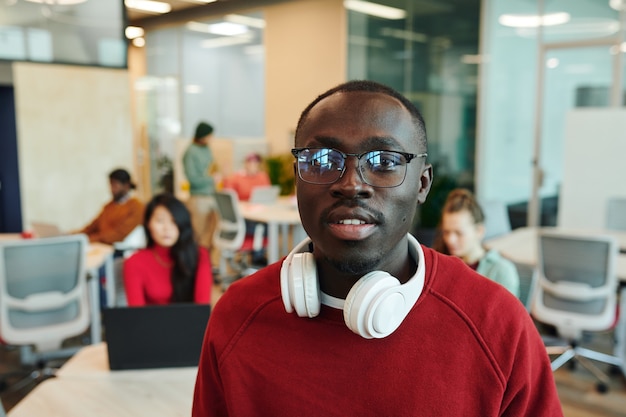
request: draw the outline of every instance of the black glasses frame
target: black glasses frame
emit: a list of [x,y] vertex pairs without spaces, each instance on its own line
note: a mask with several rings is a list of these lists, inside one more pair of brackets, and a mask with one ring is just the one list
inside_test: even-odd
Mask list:
[[343,177],[346,167],[345,162],[349,156],[357,157],[357,170],[363,182],[374,187],[385,188],[391,188],[399,186],[403,183],[406,177],[406,169],[405,174],[402,180],[399,184],[391,186],[381,186],[372,184],[365,179],[361,170],[361,158],[365,155],[374,152],[393,152],[402,155],[406,160],[406,164],[410,163],[413,159],[421,157],[427,157],[427,153],[423,153],[417,154],[392,150],[383,150],[379,149],[367,151],[359,154],[355,153],[346,153],[333,148],[316,148],[305,147],[301,148],[292,148],[291,153],[297,160],[300,154],[305,151],[328,149],[336,152],[342,155],[344,163],[339,176],[333,182],[314,182],[308,181],[303,178],[300,170],[300,166],[296,163],[299,178],[303,181],[311,184],[324,185],[333,184]]

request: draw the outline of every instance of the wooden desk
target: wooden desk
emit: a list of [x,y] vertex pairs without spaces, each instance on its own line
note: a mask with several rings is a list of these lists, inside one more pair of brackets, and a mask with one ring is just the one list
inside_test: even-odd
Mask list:
[[[503,255],[508,258],[517,263],[533,266],[537,264],[538,251],[537,247],[538,233],[539,228],[531,227],[522,227],[514,230],[507,234],[490,239],[484,242],[485,246],[490,249],[496,249]],[[598,230],[567,229],[557,228],[550,228],[548,229],[566,233],[574,233],[602,234],[614,236],[618,242],[621,251],[626,250],[626,233],[622,232]],[[626,283],[626,253],[620,253],[616,262],[616,272],[618,277],[621,282]]]
[[[240,206],[243,216],[248,220],[266,223],[268,228],[268,244],[267,253],[268,263],[270,264],[275,262],[288,253],[288,235],[290,227],[293,235],[294,244],[296,244],[306,236],[301,225],[300,215],[296,204],[292,197],[282,197],[277,203],[269,205],[249,203],[242,202]],[[282,229],[282,238],[283,248],[281,252],[280,248],[279,227]]]
[[124,371],[109,371],[106,353],[106,344],[101,344],[85,347],[64,365],[54,378],[41,383],[9,412],[8,417],[30,417],[37,416],[58,417],[83,417],[87,416],[110,417],[137,417],[141,416],[162,417],[190,416],[197,368],[176,368]]

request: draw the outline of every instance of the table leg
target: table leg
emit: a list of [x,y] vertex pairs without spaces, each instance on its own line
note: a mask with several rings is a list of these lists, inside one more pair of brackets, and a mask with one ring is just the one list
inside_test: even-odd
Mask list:
[[107,303],[107,307],[114,307],[116,302],[116,281],[114,265],[114,261],[113,254],[111,254],[106,257],[104,262],[105,274],[105,287]]
[[90,296],[91,322],[90,328],[91,342],[93,344],[100,343],[102,340],[102,335],[100,317],[100,286],[98,268],[93,269],[88,271],[88,280]]

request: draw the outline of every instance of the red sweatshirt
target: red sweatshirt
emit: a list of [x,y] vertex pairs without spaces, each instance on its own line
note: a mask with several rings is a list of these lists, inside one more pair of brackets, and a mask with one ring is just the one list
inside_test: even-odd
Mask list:
[[345,327],[342,311],[323,305],[319,317],[309,319],[286,313],[281,298],[279,284],[280,262],[232,284],[216,305],[210,318],[201,356],[194,397],[192,417],[223,416],[323,417],[370,416],[391,416],[476,417],[509,416],[522,417],[563,416],[547,354],[532,320],[520,302],[503,287],[475,273],[459,260],[424,248],[426,269],[425,288],[416,304],[397,330],[385,339],[365,339]]
[[[171,270],[172,261],[169,255],[169,249],[155,245],[154,247],[139,250],[124,262],[124,285],[129,306],[138,306],[160,304],[169,304],[172,295]],[[210,303],[213,280],[210,261],[207,249],[199,248],[198,270],[196,275],[194,299],[195,303]]]

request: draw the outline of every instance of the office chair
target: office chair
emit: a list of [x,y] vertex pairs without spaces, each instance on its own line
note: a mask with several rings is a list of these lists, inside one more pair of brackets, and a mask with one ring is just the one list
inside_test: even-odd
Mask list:
[[530,265],[514,262],[515,266],[517,270],[520,282],[520,288],[519,299],[524,305],[530,314],[531,309],[534,293],[536,289],[538,275],[536,268]]
[[[122,241],[113,243],[114,252],[113,273],[114,300],[107,300],[107,307],[120,306],[127,306],[127,302],[123,280],[123,265],[125,260],[138,250],[146,247],[147,243],[147,239],[144,227],[142,224],[135,227]],[[109,280],[109,277],[104,278]]]
[[[90,314],[86,276],[86,256],[88,240],[85,234],[49,238],[0,241],[0,339],[4,344],[19,347],[21,364],[30,367],[26,370],[27,376],[10,388],[18,390],[32,382],[41,380],[53,375],[56,370],[46,365],[49,360],[70,357],[81,346],[74,348],[62,348],[63,342],[72,337],[81,336],[90,326]],[[20,372],[1,376],[0,382],[6,386],[9,379],[14,379],[25,372]]]
[[607,229],[612,230],[622,231],[626,231],[626,197],[619,198],[619,197],[608,198],[607,203],[606,221],[605,225]]
[[617,318],[617,292],[618,284],[615,268],[615,263],[618,252],[617,242],[610,236],[589,236],[566,234],[545,230],[538,233],[538,281],[531,310],[533,316],[536,320],[555,326],[558,335],[556,339],[544,338],[548,355],[560,355],[552,361],[552,371],[556,370],[571,360],[579,363],[598,379],[597,390],[604,393],[608,390],[609,378],[589,359],[612,365],[624,372],[624,361],[616,356],[581,347],[583,332],[595,332],[612,330]]
[[[220,253],[219,277],[224,289],[233,281],[256,271],[248,260],[253,251],[262,250],[267,244],[267,240],[264,236],[266,227],[262,224],[256,224],[253,235],[246,233],[246,223],[239,206],[238,195],[232,190],[226,189],[216,193],[215,197],[218,210],[218,223],[212,241]],[[229,275],[228,271],[229,267],[233,273]]]

